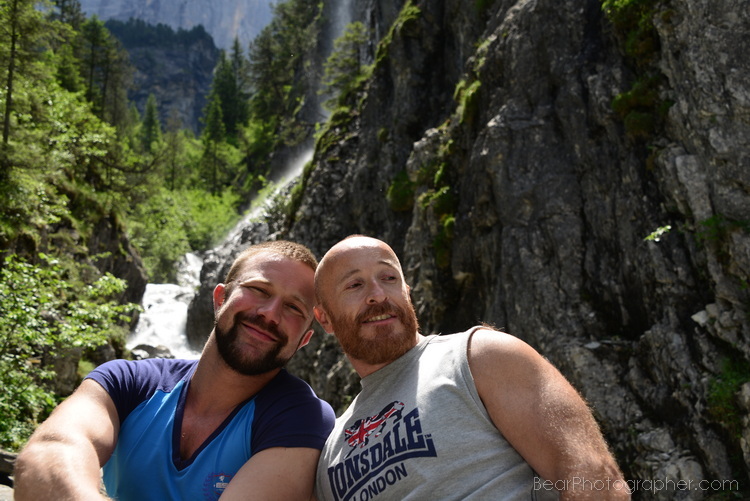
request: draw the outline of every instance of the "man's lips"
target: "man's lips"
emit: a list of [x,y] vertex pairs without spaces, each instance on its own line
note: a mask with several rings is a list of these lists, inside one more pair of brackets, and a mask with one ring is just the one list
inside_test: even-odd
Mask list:
[[269,342],[277,342],[279,341],[278,337],[257,325],[256,323],[248,322],[242,322],[243,327],[250,332],[256,337]]
[[380,314],[382,315],[377,315],[366,319],[362,322],[365,323],[371,323],[383,321],[388,320],[392,318],[395,318],[396,316],[392,314]]

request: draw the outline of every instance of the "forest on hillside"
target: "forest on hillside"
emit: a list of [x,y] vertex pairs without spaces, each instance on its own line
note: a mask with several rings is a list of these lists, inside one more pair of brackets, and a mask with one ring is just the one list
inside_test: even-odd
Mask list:
[[[89,357],[96,347],[108,342],[124,357],[124,341],[138,307],[125,293],[129,284],[102,265],[114,256],[96,252],[93,242],[99,241],[102,220],[127,237],[151,282],[173,281],[176,261],[187,252],[205,250],[220,240],[247,207],[248,201],[274,177],[273,153],[313,140],[318,124],[300,119],[300,112],[317,90],[304,57],[314,46],[320,19],[319,3],[308,0],[288,0],[274,6],[274,19],[246,49],[236,42],[229,53],[221,53],[203,115],[202,130],[196,135],[176,120],[159,121],[158,103],[152,96],[141,112],[127,98],[132,85],[132,65],[118,37],[135,36],[167,44],[193,37],[208,36],[202,28],[174,33],[167,26],[150,27],[141,22],[115,23],[111,32],[100,18],[83,16],[78,0],[10,0],[0,3],[0,115],[2,119],[0,157],[0,388],[0,448],[20,449],[36,423],[44,419],[64,394],[54,388],[56,357],[78,356],[80,375],[93,367]],[[328,95],[345,87],[353,63],[340,53],[327,68]],[[126,254],[121,240],[114,253]]]

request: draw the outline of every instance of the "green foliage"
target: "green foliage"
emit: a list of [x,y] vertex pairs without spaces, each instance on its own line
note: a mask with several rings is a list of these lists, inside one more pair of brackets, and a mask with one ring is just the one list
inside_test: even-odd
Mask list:
[[239,43],[236,39],[231,59],[228,59],[224,51],[220,52],[220,58],[214,73],[214,79],[212,85],[212,95],[216,97],[221,110],[221,119],[226,135],[230,138],[235,138],[239,128],[248,121],[248,111],[247,94],[243,89],[243,72],[245,64]]
[[661,75],[648,74],[636,80],[630,90],[615,97],[612,103],[612,108],[623,120],[626,131],[631,138],[649,138],[662,123],[671,104],[661,100],[659,96],[659,89],[662,79]]
[[750,232],[750,222],[746,221],[735,220],[719,214],[717,214],[707,219],[700,222],[701,227],[697,233],[698,238],[704,242],[727,243],[730,233],[737,231]]
[[197,42],[202,41],[206,44],[213,44],[213,39],[205,30],[203,25],[197,25],[189,30],[179,29],[175,32],[170,26],[163,24],[151,25],[142,20],[131,18],[127,21],[108,20],[105,24],[109,31],[127,46],[132,47],[159,47],[168,48],[193,45]]
[[653,18],[656,13],[657,0],[603,0],[602,7],[607,17],[613,25],[617,34],[624,42],[625,53],[640,65],[650,62],[659,48],[658,35],[653,24]]
[[331,96],[323,105],[330,110],[336,109],[339,102],[344,103],[353,92],[371,74],[371,67],[361,63],[361,54],[369,38],[367,30],[361,22],[355,22],[348,25],[344,33],[334,41],[334,50],[325,62],[323,82],[324,88],[320,93]]
[[750,232],[750,221],[742,221],[732,219],[720,214],[717,214],[701,222],[699,227],[696,232],[697,239],[705,246],[713,250],[719,262],[726,265],[730,262],[731,258],[729,253],[731,234],[737,232],[741,232],[746,233]]
[[709,392],[707,397],[708,407],[708,413],[725,428],[732,438],[738,441],[741,437],[743,428],[742,419],[744,413],[739,405],[737,394],[743,384],[750,382],[750,363],[739,355],[723,361],[721,372],[710,381]]
[[493,5],[494,5],[495,0],[474,0],[475,7],[478,12],[483,13],[487,11]]
[[660,48],[658,34],[652,21],[658,14],[658,9],[664,6],[655,0],[602,0],[602,9],[612,24],[615,33],[621,42],[625,54],[634,65],[640,76],[634,83],[630,90],[619,95],[613,100],[612,107],[622,118],[628,136],[635,139],[650,139],[662,126],[667,112],[672,103],[661,99],[659,95],[659,89],[664,77],[652,66]]
[[148,153],[152,153],[155,147],[154,143],[158,143],[161,139],[162,133],[157,106],[155,94],[149,94],[145,108],[144,117],[141,126],[141,146],[143,150]]
[[209,248],[225,235],[238,218],[236,207],[238,199],[229,189],[215,196],[199,189],[191,189],[172,191],[162,188],[153,195],[135,208],[131,216],[130,237],[133,243],[144,257],[144,264],[152,282],[173,282],[176,278],[176,269],[174,265],[184,254],[192,250],[203,250]]
[[294,146],[310,138],[314,130],[314,125],[301,120],[299,115],[305,104],[305,97],[311,93],[313,81],[309,76],[312,72],[305,58],[314,48],[318,30],[318,21],[322,6],[317,0],[286,0],[273,5],[274,15],[272,20],[251,43],[248,54],[247,81],[251,93],[248,126],[256,132],[272,125],[274,130],[259,136],[266,141],[264,145],[253,145],[246,155],[247,166],[258,174],[267,175],[268,157],[258,153],[274,150],[282,146]]
[[670,224],[665,226],[659,227],[654,231],[643,239],[646,241],[650,241],[659,242],[664,236],[670,232],[672,228]]
[[457,115],[461,124],[472,122],[478,110],[478,92],[481,86],[481,82],[477,79],[467,86],[465,81],[463,80],[458,83],[454,92],[454,98],[458,103]]
[[450,264],[450,260],[452,255],[451,251],[451,247],[454,236],[455,218],[453,215],[445,214],[440,217],[440,224],[438,232],[433,241],[433,247],[435,250],[436,264],[442,268],[447,268]]
[[131,69],[128,56],[117,39],[112,36],[101,20],[94,16],[82,25],[80,33],[76,43],[79,53],[81,73],[84,81],[86,99],[91,103],[93,111],[101,118],[114,125],[118,125],[120,121],[126,117],[126,92],[131,80]]
[[376,66],[382,64],[388,56],[389,50],[395,35],[402,32],[418,20],[421,15],[421,10],[417,6],[413,4],[412,0],[407,0],[400,12],[398,17],[391,26],[388,33],[384,36],[378,44],[376,51],[375,62]]
[[64,264],[40,253],[40,264],[35,265],[13,256],[6,258],[0,271],[0,386],[3,390],[0,394],[0,447],[16,449],[23,444],[36,423],[48,414],[57,401],[47,382],[55,376],[51,369],[55,358],[68,353],[71,348],[93,348],[104,343],[116,332],[123,333],[120,326],[129,322],[129,314],[136,309],[136,305],[121,305],[112,300],[124,290],[125,282],[107,274],[90,284],[78,283],[78,276],[71,276],[71,269],[80,271],[74,263]]
[[412,209],[414,201],[415,189],[415,184],[409,178],[406,170],[401,170],[394,178],[387,191],[386,196],[390,207],[394,212],[407,211]]

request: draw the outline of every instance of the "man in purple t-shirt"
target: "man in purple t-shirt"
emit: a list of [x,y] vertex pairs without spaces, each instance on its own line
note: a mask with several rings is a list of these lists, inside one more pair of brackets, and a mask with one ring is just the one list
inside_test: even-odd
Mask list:
[[[105,499],[100,492],[101,467],[105,467],[105,482],[122,498],[167,498],[212,499],[221,494],[223,499],[252,497],[265,500],[310,499],[317,460],[334,418],[330,405],[316,398],[306,385],[281,369],[295,352],[311,340],[314,302],[313,277],[318,262],[306,247],[291,242],[275,241],[249,247],[235,260],[223,284],[216,285],[213,295],[216,322],[197,363],[181,361],[114,362],[98,368],[35,432],[19,456],[15,468],[15,499]],[[233,464],[224,466],[229,455]]]

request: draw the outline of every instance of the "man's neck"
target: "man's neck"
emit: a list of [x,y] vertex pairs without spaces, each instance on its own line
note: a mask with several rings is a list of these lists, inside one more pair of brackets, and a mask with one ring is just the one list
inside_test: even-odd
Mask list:
[[368,363],[362,360],[356,359],[347,355],[350,362],[355,370],[362,379],[374,373],[399,359],[420,343],[425,337],[418,332],[415,335],[414,342],[408,349],[397,357],[383,363],[373,364]]
[[250,376],[243,375],[229,367],[218,352],[213,335],[205,346],[190,382],[185,410],[202,414],[224,413],[228,415],[237,405],[255,395],[279,373],[281,369],[277,369],[263,374]]

